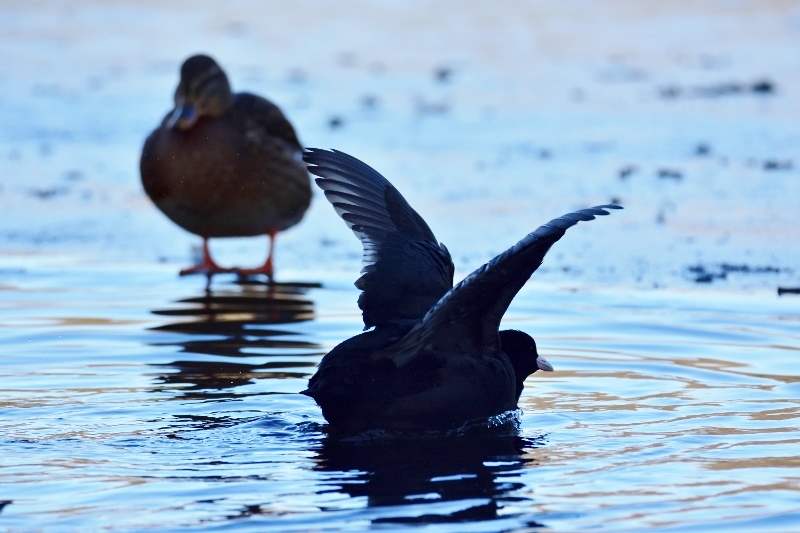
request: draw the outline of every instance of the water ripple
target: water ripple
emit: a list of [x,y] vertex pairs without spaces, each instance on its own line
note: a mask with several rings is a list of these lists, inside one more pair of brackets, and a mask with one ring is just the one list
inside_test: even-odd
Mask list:
[[[361,329],[357,311],[342,312],[355,301],[355,289],[328,289],[310,284],[226,285],[212,293],[192,296],[185,279],[163,284],[163,274],[156,271],[119,286],[119,273],[86,272],[79,291],[56,291],[62,280],[40,276],[29,285],[25,275],[14,274],[13,284],[21,288],[0,304],[0,342],[6,348],[0,358],[0,502],[3,524],[10,530],[113,530],[284,531],[430,528],[463,531],[583,530],[600,526],[615,530],[661,529],[671,531],[726,524],[727,530],[785,530],[798,514],[800,419],[797,312],[786,300],[752,294],[709,296],[699,303],[692,293],[603,291],[561,291],[535,285],[524,290],[508,314],[508,324],[532,333],[558,372],[530,377],[517,411],[446,434],[412,435],[377,433],[343,441],[330,436],[313,400],[298,394],[326,350]],[[46,295],[54,305],[45,311],[30,303]]]

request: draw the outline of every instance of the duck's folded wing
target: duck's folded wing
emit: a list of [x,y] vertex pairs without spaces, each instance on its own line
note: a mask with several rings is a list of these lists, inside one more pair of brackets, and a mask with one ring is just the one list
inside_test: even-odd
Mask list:
[[291,148],[298,151],[302,149],[294,128],[279,108],[271,102],[259,96],[248,93],[236,93],[234,103],[233,112],[241,116],[241,122],[245,125],[247,138],[260,143],[266,142],[260,137],[265,136],[281,139]]
[[542,262],[550,247],[564,235],[567,229],[582,221],[594,220],[595,216],[610,214],[605,209],[623,209],[615,205],[602,205],[569,213],[544,224],[510,248],[476,270],[450,290],[426,315],[423,320],[398,343],[389,350],[375,354],[376,358],[389,357],[399,366],[406,364],[419,353],[430,352],[479,356],[489,356],[500,350],[498,331],[500,321],[514,297]]
[[435,236],[422,218],[390,183],[376,171],[356,158],[335,150],[308,149],[304,153],[304,160],[309,164],[308,171],[320,177],[315,180],[339,215],[363,243],[362,275],[356,282],[356,287],[362,290],[358,303],[363,312],[365,328],[386,324],[419,321],[452,286],[454,268],[450,254],[444,245],[437,242]]

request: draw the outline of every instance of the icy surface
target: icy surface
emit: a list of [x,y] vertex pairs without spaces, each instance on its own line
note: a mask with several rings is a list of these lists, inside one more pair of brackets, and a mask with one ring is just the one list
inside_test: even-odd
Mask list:
[[[198,239],[174,226],[146,199],[139,182],[138,159],[143,139],[169,109],[180,62],[194,52],[210,52],[226,68],[235,89],[262,93],[285,109],[306,146],[342,149],[366,161],[392,180],[451,250],[459,272],[464,275],[547,220],[576,208],[618,200],[627,210],[574,229],[550,252],[537,280],[645,287],[694,285],[699,280],[720,287],[769,289],[800,284],[800,162],[798,158],[800,106],[800,7],[796,3],[753,1],[601,2],[568,0],[561,2],[179,2],[5,2],[0,19],[0,250],[63,255],[89,262],[167,262],[185,266]],[[304,222],[278,239],[278,270],[310,274],[320,269],[345,275],[358,271],[359,245],[319,194]],[[211,245],[223,263],[259,264],[266,250],[264,239],[215,241]]]

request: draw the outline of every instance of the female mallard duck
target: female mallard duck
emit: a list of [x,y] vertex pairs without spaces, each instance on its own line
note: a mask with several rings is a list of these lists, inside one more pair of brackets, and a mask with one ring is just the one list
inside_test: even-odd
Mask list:
[[607,205],[571,212],[544,225],[452,287],[454,268],[448,249],[437,241],[427,224],[384,177],[362,162],[341,152],[312,149],[305,151],[304,158],[332,206],[364,244],[363,274],[355,284],[362,292],[358,300],[366,328],[375,328],[341,343],[324,357],[304,394],[315,399],[332,428],[352,434],[371,429],[405,430],[453,428],[469,420],[496,415],[516,408],[526,378],[538,370],[553,371],[552,366],[538,353],[533,337],[515,330],[499,331],[500,322],[511,301],[541,263],[548,250],[574,224],[622,207]]
[[[199,264],[181,271],[181,275],[203,273],[210,277],[214,273],[235,271],[241,275],[260,274],[273,275],[273,255],[275,234],[299,223],[309,205],[311,196],[310,178],[301,157],[302,148],[293,128],[277,106],[261,97],[246,93],[232,93],[226,74],[211,57],[196,54],[183,63],[174,99],[175,107],[145,141],[140,162],[141,179],[146,193],[163,213],[180,227],[203,238],[203,258]],[[265,234],[270,238],[269,254],[264,264],[256,269],[223,269],[212,260],[208,248],[208,238],[257,236]]]

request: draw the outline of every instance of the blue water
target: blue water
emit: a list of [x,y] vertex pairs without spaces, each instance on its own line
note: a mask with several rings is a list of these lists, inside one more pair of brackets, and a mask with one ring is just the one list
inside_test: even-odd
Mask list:
[[532,333],[557,372],[529,377],[518,413],[448,435],[420,437],[375,435],[343,441],[330,437],[315,402],[299,394],[324,352],[361,329],[354,287],[335,278],[277,285],[240,285],[221,276],[206,295],[201,279],[178,279],[172,266],[137,265],[42,267],[30,257],[19,257],[20,268],[0,270],[0,501],[8,501],[0,514],[3,531],[193,531],[306,531],[431,529],[436,531],[637,530],[659,527],[668,531],[714,526],[726,531],[788,531],[800,525],[800,366],[799,300],[764,292],[728,294],[709,291],[633,291],[529,284],[506,316],[506,324]]

